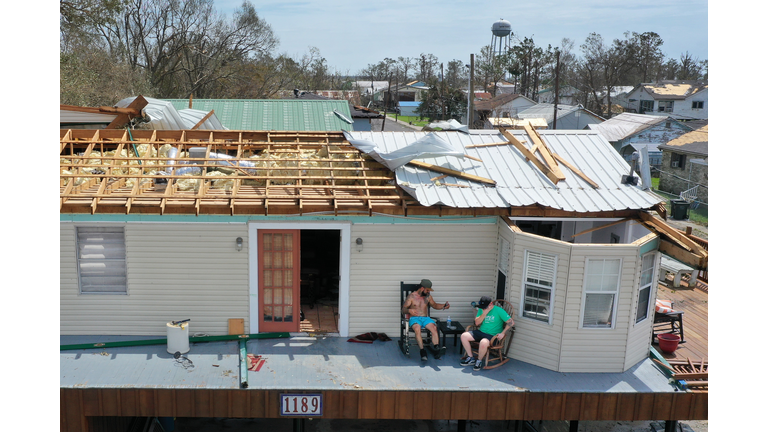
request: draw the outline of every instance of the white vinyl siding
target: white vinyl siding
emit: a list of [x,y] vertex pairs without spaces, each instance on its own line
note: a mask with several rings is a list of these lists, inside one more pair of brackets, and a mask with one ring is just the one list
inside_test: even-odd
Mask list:
[[[634,322],[634,304],[637,292],[637,283],[639,279],[637,271],[638,246],[633,244],[622,244],[604,245],[594,244],[590,245],[573,245],[568,272],[568,284],[566,298],[565,316],[562,334],[562,347],[558,371],[563,372],[624,372],[628,345],[629,332]],[[602,329],[582,328],[582,313],[585,296],[587,260],[603,260],[607,257],[621,260],[619,280],[619,290],[614,309],[616,313],[612,328]],[[649,339],[645,348],[646,356],[650,345]]]
[[495,285],[497,268],[498,239],[497,224],[353,224],[351,231],[351,239],[363,238],[365,248],[359,253],[352,247],[350,269],[350,305],[349,334],[353,335],[372,331],[385,333],[394,339],[399,336],[400,282],[416,283],[425,277],[433,282],[435,301],[439,303],[449,302],[452,306],[448,311],[432,310],[432,316],[444,319],[448,316],[464,325],[470,324],[474,316],[474,310],[470,305],[470,301],[477,301],[483,295],[494,296],[496,291]]
[[620,280],[621,259],[588,259],[585,274],[584,300],[582,304],[582,313],[581,328],[601,328],[606,329],[613,328],[616,312],[616,306]]
[[[527,233],[514,233],[509,281],[510,292],[508,298],[514,300],[516,313],[515,320],[516,332],[510,346],[509,355],[517,360],[523,361],[552,370],[557,370],[560,360],[563,321],[565,314],[565,304],[566,284],[568,280],[568,265],[572,244]],[[525,281],[525,253],[528,249],[557,257],[554,292],[551,302],[550,311],[552,318],[551,323],[521,317],[523,306],[522,300]]]
[[526,251],[525,272],[525,283],[523,289],[522,316],[549,323],[551,320],[551,301],[554,296],[554,287],[557,256],[534,251]]
[[77,237],[77,248],[79,284],[81,293],[100,294],[127,294],[125,237],[123,227],[83,226],[76,229]]
[[[77,281],[75,227],[100,225],[80,223],[62,223],[60,231],[62,262],[61,268],[60,335],[142,335],[163,336],[167,334],[167,321],[190,319],[190,334],[227,335],[229,318],[245,318],[245,328],[249,329],[248,265],[249,243],[246,224],[189,223],[125,223],[126,263],[128,278],[128,295],[80,295]],[[244,249],[238,253],[234,244],[237,237],[244,238]]]
[[[651,343],[653,319],[645,319],[635,323],[635,316],[629,328],[627,338],[627,352],[625,360],[624,369],[628,369],[640,361],[648,357],[649,347]],[[652,270],[650,276],[651,280],[649,294],[649,317],[652,318],[653,304],[656,298],[657,276],[661,253],[650,252],[641,256],[637,266],[637,294],[634,295],[635,299],[631,310],[636,311],[638,307],[639,295],[641,289],[640,282],[643,276],[642,261],[651,257],[651,264]],[[654,240],[653,236],[650,241]]]

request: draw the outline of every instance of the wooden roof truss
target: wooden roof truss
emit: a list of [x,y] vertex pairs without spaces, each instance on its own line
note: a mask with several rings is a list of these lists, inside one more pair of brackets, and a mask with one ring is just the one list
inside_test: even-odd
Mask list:
[[[339,132],[198,131],[115,130],[62,130],[60,138],[60,212],[101,213],[265,214],[302,214],[310,212],[361,213],[370,215],[374,212],[399,213],[409,203],[418,204],[414,199],[398,190],[393,173],[350,145]],[[205,148],[205,158],[189,158],[191,148]],[[176,149],[176,157],[167,151]]]

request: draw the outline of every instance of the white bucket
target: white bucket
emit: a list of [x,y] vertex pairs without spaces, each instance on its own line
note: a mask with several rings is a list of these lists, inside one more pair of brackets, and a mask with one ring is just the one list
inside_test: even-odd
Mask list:
[[178,352],[182,354],[189,352],[189,322],[186,322],[178,324],[174,324],[172,321],[167,324],[167,352],[171,354]]

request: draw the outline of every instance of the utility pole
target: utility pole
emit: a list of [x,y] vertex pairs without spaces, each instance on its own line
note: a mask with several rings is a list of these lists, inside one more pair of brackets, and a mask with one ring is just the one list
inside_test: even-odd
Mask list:
[[554,104],[554,112],[553,129],[557,129],[558,98],[559,100],[559,56],[560,54],[559,49],[555,49],[556,61],[555,75]]
[[384,116],[382,120],[381,132],[382,131],[384,131],[385,121],[386,123],[387,110],[389,103],[391,99],[391,76],[388,76],[388,85],[387,96],[387,100],[384,106]]
[[445,107],[445,89],[444,74],[443,63],[441,63],[441,94],[440,96],[442,109],[441,120],[445,120],[445,114],[446,116]]
[[468,120],[468,128],[472,128],[473,123],[474,111],[474,87],[473,83],[474,69],[474,54],[471,54],[470,59],[469,97],[469,102],[468,113],[469,111]]

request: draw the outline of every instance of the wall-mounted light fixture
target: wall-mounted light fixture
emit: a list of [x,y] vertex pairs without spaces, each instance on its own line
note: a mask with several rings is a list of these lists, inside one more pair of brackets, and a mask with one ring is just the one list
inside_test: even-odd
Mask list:
[[236,247],[237,251],[241,251],[243,247],[243,241],[242,237],[237,237],[236,240]]
[[362,252],[363,248],[363,239],[361,238],[357,238],[355,242],[356,244],[356,249],[358,252]]

